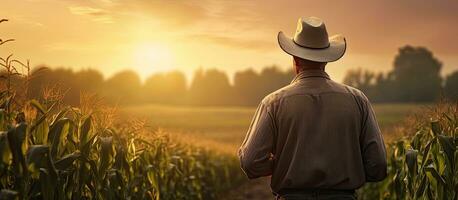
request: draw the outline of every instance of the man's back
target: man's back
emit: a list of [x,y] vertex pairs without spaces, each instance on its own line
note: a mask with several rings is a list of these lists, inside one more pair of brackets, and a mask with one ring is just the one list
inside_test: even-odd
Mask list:
[[376,181],[382,179],[386,176],[386,166],[385,149],[373,111],[366,97],[360,91],[332,81],[324,71],[316,70],[306,70],[297,75],[291,84],[267,96],[260,105],[239,153],[241,159],[242,167],[249,177],[253,178],[261,176],[272,175],[271,186],[274,192],[281,194],[288,190],[325,188],[334,189],[356,189],[367,181]]

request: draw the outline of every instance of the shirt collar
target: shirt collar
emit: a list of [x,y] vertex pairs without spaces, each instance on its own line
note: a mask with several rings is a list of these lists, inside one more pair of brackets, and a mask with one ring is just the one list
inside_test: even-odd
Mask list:
[[302,71],[298,74],[295,77],[292,81],[291,83],[293,83],[305,78],[314,77],[320,77],[328,79],[330,79],[329,75],[324,71],[322,70],[305,70],[303,71]]

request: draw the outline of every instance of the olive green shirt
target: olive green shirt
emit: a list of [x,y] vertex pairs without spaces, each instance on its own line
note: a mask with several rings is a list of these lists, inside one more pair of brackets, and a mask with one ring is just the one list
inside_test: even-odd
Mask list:
[[271,175],[271,187],[274,193],[284,189],[302,189],[318,188],[341,189],[357,189],[366,182],[370,182],[383,180],[386,176],[387,163],[384,142],[371,105],[366,96],[359,90],[330,80],[328,74],[320,70],[305,70],[297,75],[291,84],[265,97],[260,104],[252,121],[246,137],[238,152],[242,169],[249,178],[254,178]]

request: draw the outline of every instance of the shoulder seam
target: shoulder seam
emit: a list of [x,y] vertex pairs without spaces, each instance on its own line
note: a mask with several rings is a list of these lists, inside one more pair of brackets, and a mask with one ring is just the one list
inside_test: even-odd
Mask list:
[[358,106],[360,113],[361,115],[363,112],[363,111],[359,101],[363,100],[362,99],[357,97],[350,87],[346,85],[343,85],[348,92],[352,95],[355,101],[355,102]]

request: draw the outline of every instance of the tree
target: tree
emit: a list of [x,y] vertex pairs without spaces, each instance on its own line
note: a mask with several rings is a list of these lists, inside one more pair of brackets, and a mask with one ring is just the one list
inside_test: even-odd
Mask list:
[[165,104],[174,103],[183,103],[184,99],[186,95],[187,88],[186,87],[186,79],[184,73],[177,71],[172,72],[154,74],[148,78],[145,82],[144,87],[144,91],[145,97],[147,102],[162,103],[167,103]]
[[29,84],[29,97],[33,98],[40,99],[45,96],[47,98],[53,98],[57,96],[63,96],[62,100],[67,104],[74,105],[78,105],[80,102],[81,85],[77,78],[75,73],[70,69],[61,68],[53,69],[39,70],[44,66],[40,66],[35,70],[32,71],[32,78]]
[[455,71],[447,76],[445,82],[444,90],[445,94],[446,97],[453,100],[458,100],[458,71]]
[[253,69],[249,69],[244,71],[237,72],[234,77],[234,88],[237,100],[237,105],[256,105],[267,95],[289,84],[294,76],[293,72],[291,70],[285,71],[281,71],[275,66],[271,66],[263,69],[260,73],[256,73]]
[[262,95],[264,96],[281,88],[289,84],[291,81],[293,77],[287,70],[286,72],[279,70],[279,68],[278,67],[274,65],[274,66],[267,67],[262,70],[260,74],[261,79],[260,81],[263,86],[262,90],[264,94]]
[[[430,51],[423,47],[418,47],[406,46],[399,49],[399,54],[395,57],[394,68],[388,75],[388,77],[393,83],[394,88],[391,94],[395,96],[397,101],[414,102],[428,102],[436,100],[440,96],[441,83],[440,70],[442,65],[440,61],[436,59]],[[385,95],[390,95],[389,93]]]
[[350,70],[347,72],[343,80],[343,83],[348,85],[359,89],[368,96],[373,96],[375,95],[375,91],[376,82],[377,78],[381,78],[378,76],[373,72],[359,68],[358,69]]
[[80,85],[81,92],[87,92],[94,93],[101,90],[103,86],[104,81],[104,77],[103,76],[99,71],[92,69],[85,69],[87,70],[82,70],[76,73],[76,80]]
[[106,96],[108,100],[111,100],[111,102],[123,104],[132,104],[139,103],[140,99],[141,90],[141,82],[138,74],[132,71],[123,71],[116,74],[107,80],[104,85],[104,89],[101,92],[102,96]]
[[193,80],[190,87],[189,94],[189,101],[191,104],[206,105],[227,105],[234,104],[233,91],[231,85],[230,85],[228,76],[224,72],[214,69],[210,69],[206,71],[200,69],[195,72]]
[[247,69],[247,70],[236,72],[234,76],[234,85],[235,97],[238,104],[243,105],[256,105],[262,98],[263,93],[262,88],[262,84],[260,80],[260,75],[252,69]]

